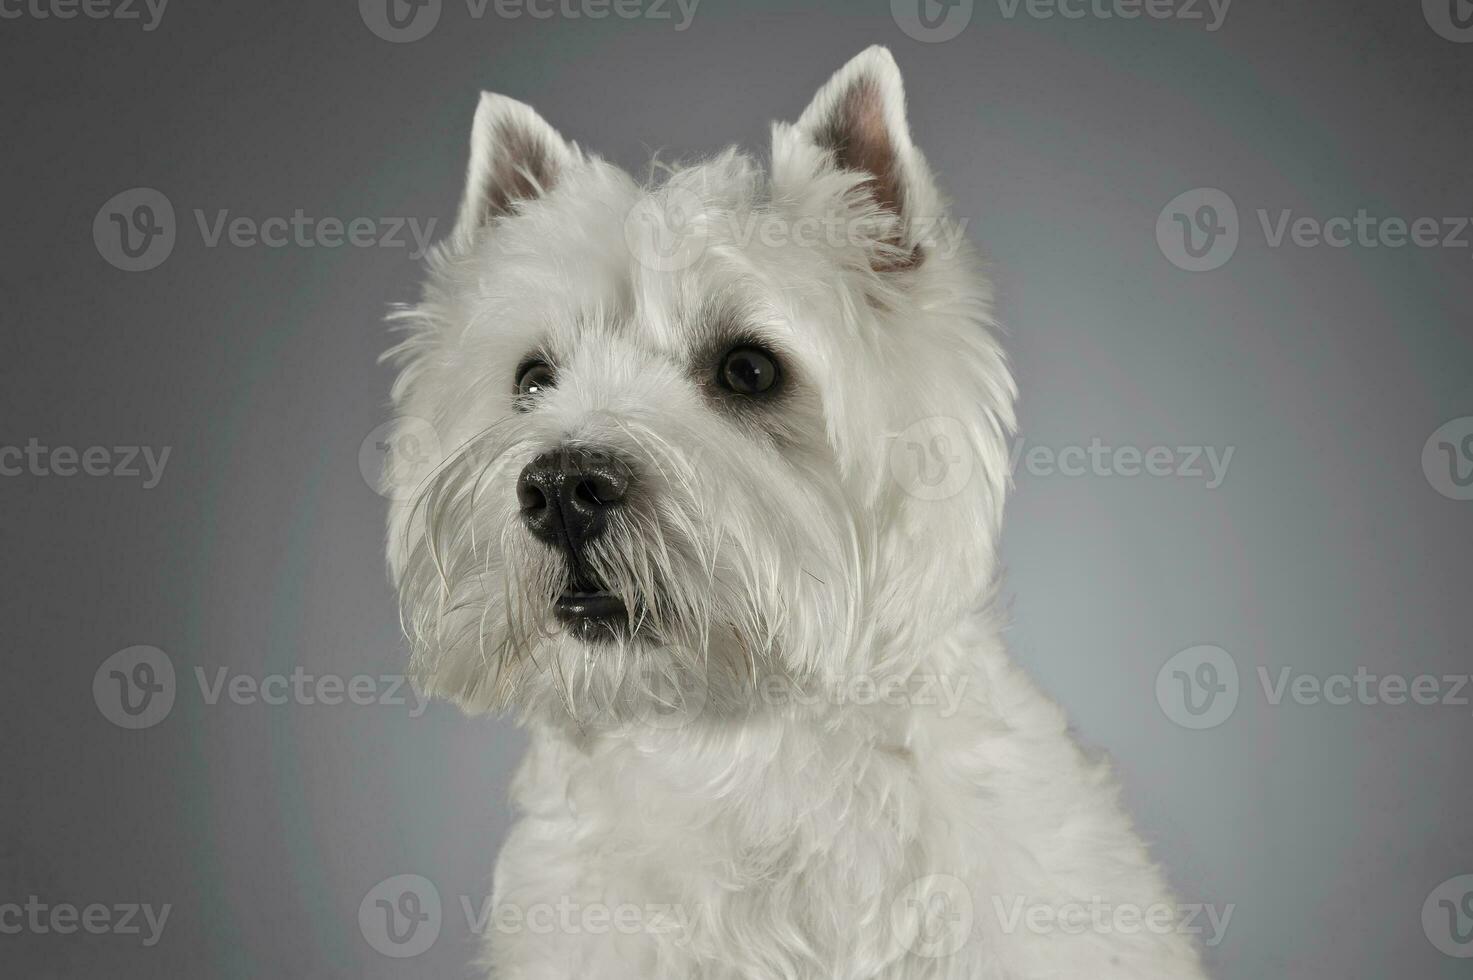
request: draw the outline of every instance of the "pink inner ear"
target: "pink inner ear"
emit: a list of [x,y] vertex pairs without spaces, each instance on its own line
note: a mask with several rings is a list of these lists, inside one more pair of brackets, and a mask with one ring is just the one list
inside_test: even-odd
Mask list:
[[882,91],[875,80],[861,77],[846,90],[831,118],[815,135],[818,142],[833,152],[837,163],[843,168],[872,174],[873,196],[881,206],[898,214],[903,204],[897,152],[887,125]]
[[[899,216],[903,214],[904,199],[899,155],[887,123],[883,91],[873,78],[860,78],[847,88],[830,117],[814,134],[815,141],[833,153],[835,162],[844,169],[870,174],[870,193],[881,207]],[[882,271],[910,268],[920,263],[921,253],[918,246],[906,256],[888,259],[876,267]],[[891,241],[896,245],[903,244],[898,238]]]
[[491,172],[488,176],[483,222],[510,212],[515,201],[535,199],[551,189],[558,175],[555,158],[542,138],[504,119],[497,123],[493,134],[494,158]]

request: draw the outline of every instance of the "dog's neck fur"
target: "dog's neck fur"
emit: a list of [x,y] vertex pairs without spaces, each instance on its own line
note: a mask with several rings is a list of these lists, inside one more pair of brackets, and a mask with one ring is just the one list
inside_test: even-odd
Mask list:
[[[686,724],[673,723],[594,733],[558,725],[534,726],[533,747],[516,782],[515,796],[532,822],[552,826],[574,821],[599,879],[617,890],[634,881],[661,902],[682,907],[713,953],[762,921],[797,921],[833,955],[846,948],[844,963],[883,962],[889,938],[855,933],[851,914],[865,921],[884,920],[897,893],[928,868],[965,874],[968,834],[987,832],[970,808],[977,802],[965,784],[979,775],[967,761],[977,728],[1006,728],[990,707],[985,675],[1005,667],[988,622],[977,618],[940,643],[924,669],[958,682],[955,701],[915,704],[839,703],[827,692],[804,690],[814,701],[713,718],[708,711]],[[729,961],[730,977],[784,976],[779,963],[758,961],[771,953],[754,950],[751,962]],[[824,976],[866,977],[841,971]],[[503,891],[497,901],[515,901]]]

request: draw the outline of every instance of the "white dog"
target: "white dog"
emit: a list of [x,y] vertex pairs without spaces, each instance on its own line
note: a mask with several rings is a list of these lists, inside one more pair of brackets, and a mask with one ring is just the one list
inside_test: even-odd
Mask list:
[[[990,295],[907,130],[901,79],[888,51],[871,47],[837,73],[795,124],[774,126],[770,173],[734,150],[644,185],[565,140],[523,103],[484,94],[474,121],[468,182],[453,235],[436,250],[422,301],[397,315],[407,329],[393,400],[400,416],[432,427],[446,452],[390,516],[389,559],[420,684],[472,711],[515,709],[533,743],[513,791],[522,816],[498,860],[486,966],[500,980],[919,980],[923,978],[1201,978],[1193,942],[1156,913],[1176,906],[1120,806],[1108,769],[1072,744],[1063,715],[1006,657],[992,600],[1015,390],[991,320]],[[1088,915],[1102,904],[1136,916]]]

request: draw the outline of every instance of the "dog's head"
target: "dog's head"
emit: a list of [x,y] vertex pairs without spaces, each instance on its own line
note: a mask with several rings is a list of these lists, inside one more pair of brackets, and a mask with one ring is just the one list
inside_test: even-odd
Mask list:
[[[795,124],[774,126],[770,173],[734,150],[699,165],[665,169],[647,186],[565,140],[524,104],[484,94],[474,121],[467,187],[453,234],[433,255],[423,301],[397,315],[409,334],[392,355],[402,368],[393,392],[402,426],[431,427],[443,452],[390,513],[389,558],[420,683],[470,709],[555,706],[581,720],[698,681],[716,697],[758,674],[824,679],[905,665],[988,591],[1007,475],[1014,386],[992,332],[989,295],[958,222],[943,212],[928,166],[908,135],[901,78],[887,50],[872,47],[837,72]],[[410,479],[392,455],[388,480]]]

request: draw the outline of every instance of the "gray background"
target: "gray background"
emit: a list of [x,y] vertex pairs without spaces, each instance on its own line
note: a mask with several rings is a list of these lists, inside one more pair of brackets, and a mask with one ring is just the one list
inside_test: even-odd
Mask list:
[[[1269,704],[1254,672],[1467,673],[1473,504],[1435,493],[1419,461],[1424,441],[1445,421],[1473,414],[1473,248],[1269,248],[1254,213],[1469,216],[1473,47],[1438,37],[1416,2],[1236,3],[1215,33],[1196,20],[1042,19],[979,2],[956,39],[923,44],[900,30],[885,2],[703,2],[685,32],[666,19],[471,18],[462,0],[446,0],[437,29],[416,43],[389,43],[370,32],[353,3],[172,4],[154,32],[123,20],[0,19],[3,159],[0,445],[172,446],[164,479],[0,477],[0,621],[7,667],[0,718],[0,901],[172,903],[174,911],[156,948],[127,935],[0,935],[0,974],[31,977],[466,977],[471,943],[458,896],[481,900],[509,813],[505,787],[523,741],[511,726],[444,707],[205,704],[192,672],[391,674],[404,657],[381,555],[383,503],[360,475],[360,444],[386,416],[385,308],[414,297],[420,270],[404,248],[205,247],[193,215],[450,218],[458,198],[476,91],[494,89],[533,103],[570,138],[634,169],[655,149],[698,155],[737,142],[765,154],[768,120],[794,117],[830,72],[868,43],[889,44],[906,75],[914,133],[992,264],[1021,387],[1024,446],[1234,446],[1222,487],[1194,478],[1019,474],[1004,539],[1016,656],[1066,705],[1084,740],[1114,755],[1133,811],[1185,900],[1235,906],[1228,933],[1206,956],[1221,979],[1468,977],[1469,962],[1438,953],[1422,930],[1421,903],[1440,881],[1473,871],[1468,706]],[[358,903],[377,881],[406,872],[433,880],[447,905],[439,942],[415,960],[382,957],[359,932]],[[1196,186],[1226,190],[1243,216],[1238,253],[1216,272],[1187,273],[1164,259],[1153,229],[1166,202]],[[173,713],[149,730],[125,731],[105,719],[89,692],[100,663],[134,643],[166,650],[180,677]],[[1243,678],[1236,712],[1209,731],[1176,726],[1155,699],[1156,672],[1177,651],[1209,642],[1230,652]],[[93,247],[92,219],[115,193],[156,187],[176,208],[178,243],[150,272],[120,272]]]

